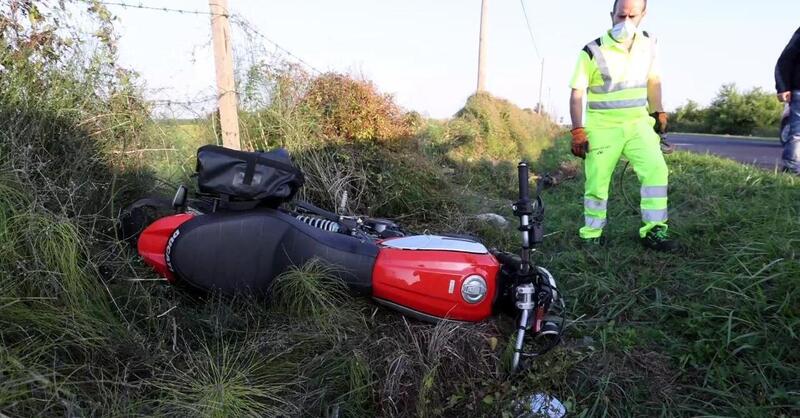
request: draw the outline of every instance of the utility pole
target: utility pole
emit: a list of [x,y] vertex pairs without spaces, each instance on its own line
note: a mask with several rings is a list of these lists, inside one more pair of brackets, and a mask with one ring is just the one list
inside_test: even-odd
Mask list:
[[544,73],[545,63],[544,58],[542,58],[541,67],[540,83],[539,88],[538,110],[538,112],[540,115],[544,114],[543,109],[542,95],[543,89],[543,83]]
[[485,75],[486,53],[487,17],[488,0],[482,0],[481,17],[479,43],[478,74],[477,93],[485,92],[486,73]]
[[224,147],[237,150],[241,149],[238,116],[238,110],[233,67],[233,56],[230,37],[231,33],[228,14],[227,0],[209,0],[211,15],[213,45],[214,49],[220,123],[223,142]]

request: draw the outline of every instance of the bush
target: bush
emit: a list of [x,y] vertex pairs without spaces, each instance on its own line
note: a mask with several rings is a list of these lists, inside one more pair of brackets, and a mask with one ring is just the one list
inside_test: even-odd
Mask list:
[[420,131],[418,140],[424,153],[439,164],[454,167],[455,181],[476,190],[509,199],[517,191],[516,166],[520,160],[536,161],[542,152],[553,145],[558,128],[549,118],[527,109],[522,109],[506,100],[483,93],[470,97],[463,108],[449,121],[431,121]]
[[690,100],[687,104],[676,109],[671,118],[671,130],[679,132],[688,132],[739,135],[758,135],[777,136],[783,107],[775,98],[773,94],[766,92],[760,88],[754,88],[746,92],[740,92],[735,84],[727,84],[722,86],[716,97],[708,108],[700,108],[697,103]]
[[542,151],[550,146],[556,127],[549,119],[530,110],[524,110],[503,99],[496,98],[488,94],[482,93],[469,98],[465,106],[455,116],[454,129],[456,138],[462,138],[464,144],[457,147],[454,154],[462,156],[469,160],[484,159],[496,161],[515,161],[521,158],[536,159]]
[[678,107],[671,116],[669,121],[670,125],[670,130],[678,132],[695,132],[697,133],[708,132],[708,127],[706,126],[707,110],[700,107],[698,103],[689,99],[686,104]]
[[390,96],[380,94],[370,82],[360,81],[345,75],[329,73],[314,78],[296,66],[274,65],[260,65],[247,74],[242,102],[248,108],[241,118],[246,146],[252,149],[268,149],[278,146],[287,148],[306,175],[306,183],[299,197],[336,212],[367,214],[374,216],[401,217],[405,224],[436,223],[447,217],[455,205],[452,187],[436,165],[419,156],[418,142],[411,140],[412,133],[424,130],[428,123],[416,112],[403,113]]
[[390,95],[379,93],[372,82],[355,79],[344,74],[326,73],[312,80],[303,101],[317,115],[321,134],[326,138],[335,139],[341,138],[357,140],[394,139],[409,137],[412,132],[414,117],[405,117],[404,112],[396,105]]

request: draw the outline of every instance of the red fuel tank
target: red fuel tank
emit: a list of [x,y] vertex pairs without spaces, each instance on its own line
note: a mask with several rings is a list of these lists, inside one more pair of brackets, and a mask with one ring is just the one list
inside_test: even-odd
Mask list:
[[377,302],[424,320],[446,319],[473,322],[481,321],[492,315],[492,304],[495,296],[497,276],[500,268],[498,261],[482,244],[464,239],[436,236],[412,236],[383,241],[373,271],[373,296]]
[[194,217],[192,214],[176,214],[158,220],[143,230],[139,238],[137,244],[138,251],[145,263],[152,267],[156,273],[165,278],[171,283],[175,283],[175,278],[168,266],[166,258],[166,249],[169,243],[179,226]]

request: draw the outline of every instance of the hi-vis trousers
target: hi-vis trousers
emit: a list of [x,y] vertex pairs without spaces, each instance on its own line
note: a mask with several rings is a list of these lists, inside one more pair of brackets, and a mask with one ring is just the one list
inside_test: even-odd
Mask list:
[[658,225],[666,226],[668,218],[668,170],[660,146],[660,137],[653,131],[653,118],[644,118],[612,128],[587,128],[589,147],[585,162],[585,173],[586,177],[584,203],[585,226],[580,229],[580,238],[595,238],[600,237],[607,222],[607,208],[609,187],[613,173],[621,156],[625,156],[629,160],[641,183],[641,212],[644,225],[639,231],[641,237],[645,236],[649,230]]

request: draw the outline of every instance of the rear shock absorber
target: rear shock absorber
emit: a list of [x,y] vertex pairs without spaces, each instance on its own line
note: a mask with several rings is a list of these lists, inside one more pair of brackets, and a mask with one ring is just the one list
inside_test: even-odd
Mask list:
[[310,216],[300,215],[295,217],[302,222],[317,228],[330,232],[340,232],[340,225],[337,223],[326,219]]

